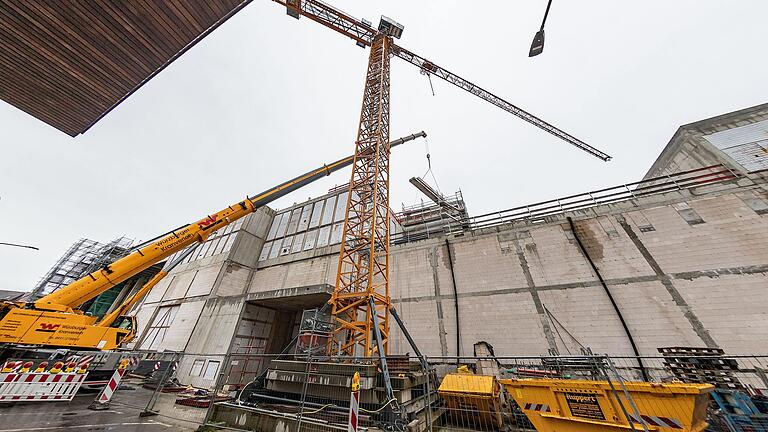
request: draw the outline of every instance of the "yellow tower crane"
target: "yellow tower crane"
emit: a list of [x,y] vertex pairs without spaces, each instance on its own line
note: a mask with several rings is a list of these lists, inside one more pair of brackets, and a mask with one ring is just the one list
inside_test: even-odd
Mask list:
[[370,49],[353,165],[335,287],[330,303],[337,329],[329,347],[329,353],[356,356],[381,356],[384,364],[388,348],[390,316],[393,312],[390,294],[389,271],[389,187],[390,57],[397,57],[419,68],[422,73],[440,78],[514,115],[604,161],[608,161],[610,156],[486,90],[418,55],[396,44],[393,40],[401,37],[404,27],[383,15],[377,28],[373,28],[370,23],[354,18],[319,0],[272,0],[286,7],[287,14],[297,19],[304,16],[354,40],[358,46]]

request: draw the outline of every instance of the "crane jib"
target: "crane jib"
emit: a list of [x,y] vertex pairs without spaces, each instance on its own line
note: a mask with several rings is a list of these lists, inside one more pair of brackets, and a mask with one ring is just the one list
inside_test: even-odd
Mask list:
[[[391,50],[396,56],[420,68],[422,72],[434,75],[516,116],[554,136],[604,161],[611,161],[611,156],[593,147],[526,111],[463,78],[408,50],[392,43]],[[363,47],[370,46],[377,35],[383,34],[375,29],[368,23],[353,17],[319,0],[272,0],[287,7],[288,14],[296,18],[304,16],[356,41],[358,45]]]

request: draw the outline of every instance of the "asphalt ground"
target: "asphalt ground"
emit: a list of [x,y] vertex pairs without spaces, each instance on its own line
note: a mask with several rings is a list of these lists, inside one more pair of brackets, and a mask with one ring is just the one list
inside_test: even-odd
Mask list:
[[70,430],[74,432],[87,431],[146,431],[150,432],[169,431],[195,431],[203,420],[206,409],[182,407],[174,404],[176,396],[172,394],[161,394],[153,409],[160,414],[147,417],[139,417],[154,393],[135,384],[130,383],[116,391],[115,395],[108,410],[95,411],[88,408],[98,393],[80,393],[70,402],[48,401],[19,403],[12,405],[0,405],[0,431],[9,432],[36,431],[44,432],[49,431],[53,432]]

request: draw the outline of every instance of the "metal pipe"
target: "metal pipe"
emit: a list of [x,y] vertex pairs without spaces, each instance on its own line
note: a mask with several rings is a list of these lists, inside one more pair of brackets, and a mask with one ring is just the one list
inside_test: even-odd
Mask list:
[[592,268],[609,299],[613,308],[617,315],[631,345],[633,351],[637,359],[644,381],[648,381],[648,376],[644,365],[633,337],[625,320],[614,298],[597,267],[589,255],[580,238],[575,228],[572,218],[569,215],[567,218],[572,232],[582,253]]
[[456,337],[456,347],[457,367],[460,362],[459,356],[460,358],[460,322],[459,313],[458,296],[453,261],[449,240],[446,237],[445,243],[446,245],[449,268],[451,273],[454,297],[455,315]]

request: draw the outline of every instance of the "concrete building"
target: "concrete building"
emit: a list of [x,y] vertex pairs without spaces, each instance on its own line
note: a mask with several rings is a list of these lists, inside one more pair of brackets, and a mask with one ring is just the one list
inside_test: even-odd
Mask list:
[[[724,348],[729,355],[763,353],[768,334],[768,180],[768,104],[764,104],[681,127],[641,182],[469,218],[444,229],[421,230],[415,241],[398,234],[391,256],[391,289],[396,307],[424,354],[436,356],[471,355],[475,341],[490,341],[498,355],[574,354],[581,347],[616,355],[655,355],[661,346],[703,346]],[[209,240],[188,262],[178,267],[147,296],[136,312],[141,326],[134,348],[190,352],[178,369],[180,380],[196,385],[211,385],[226,353],[278,353],[297,331],[300,311],[324,304],[333,291],[346,192],[333,191],[326,196],[282,210],[262,209]],[[393,353],[409,351],[403,338],[396,330],[390,340]],[[260,368],[260,364],[242,365],[236,372],[246,375]],[[393,222],[394,232],[403,229]]]

